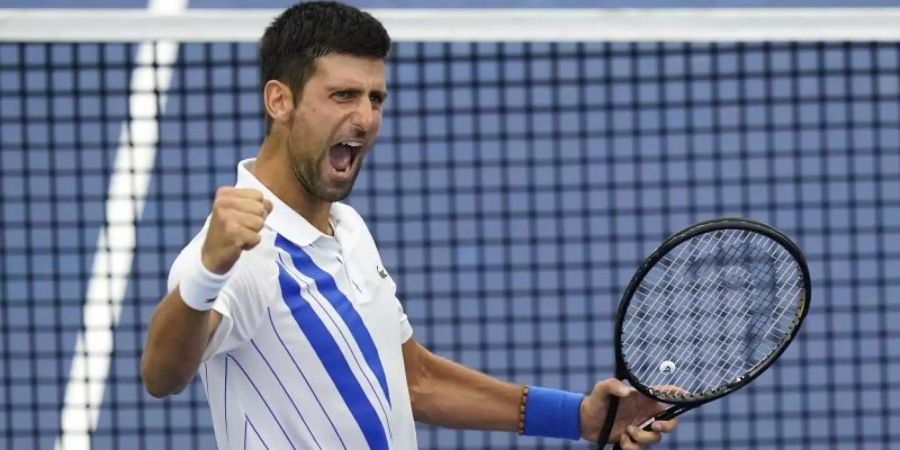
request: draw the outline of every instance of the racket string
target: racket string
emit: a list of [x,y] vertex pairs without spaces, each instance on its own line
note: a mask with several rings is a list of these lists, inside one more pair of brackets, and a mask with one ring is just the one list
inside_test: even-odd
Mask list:
[[[735,344],[733,339],[729,339],[729,334],[723,332],[732,326],[721,320],[718,326],[711,330],[710,327],[701,328],[698,332],[694,333],[692,340],[694,345],[684,348],[683,350],[698,348],[705,342],[718,341],[719,347],[732,347],[732,353]],[[731,307],[730,309],[719,310],[720,321],[722,318],[727,320],[728,316],[734,316],[737,323],[732,325],[741,325],[742,319],[746,318],[750,309],[746,308],[736,313]],[[733,364],[724,364],[728,361],[720,358],[719,362],[714,360],[714,364],[723,365],[726,369],[730,369]],[[702,362],[707,362],[706,354],[701,354],[698,359]],[[721,284],[723,277],[716,275],[715,280],[716,284]],[[716,288],[717,297],[721,297],[720,289]],[[667,311],[665,316],[671,318],[671,311]],[[709,364],[702,364],[701,370],[706,368]],[[725,261],[721,261],[719,265],[725,264]],[[711,300],[711,297],[706,297],[707,301]],[[705,281],[714,281],[710,278]],[[684,341],[684,336],[679,337]],[[717,299],[721,302],[721,298]],[[705,335],[706,339],[702,339]]]
[[[677,270],[664,270],[662,276],[660,276],[656,283],[647,289],[648,295],[660,291],[660,282],[669,281],[662,286],[669,287],[677,281],[675,277],[678,272]],[[672,258],[668,255],[664,256],[661,261],[663,266],[672,267],[679,267],[683,265],[680,260],[686,259],[691,260],[700,260],[694,257],[702,251],[708,250],[706,247],[701,248],[693,247],[691,255],[687,258],[682,257]],[[682,290],[674,292],[676,298],[681,296],[687,288],[695,289],[698,287],[693,283],[682,283]],[[706,244],[713,243],[711,239]],[[673,292],[667,293],[671,296]],[[697,241],[692,241],[695,245]]]
[[[664,256],[644,279],[650,283],[639,286],[632,301],[633,311],[623,324],[623,355],[632,372],[647,385],[674,384],[693,393],[731,382],[773,351],[791,328],[790,304],[798,303],[800,280],[798,269],[792,257],[776,242],[764,236],[744,230],[731,230],[700,235],[683,243]],[[667,374],[653,369],[667,355],[677,361],[695,361],[692,365],[683,366]],[[678,299],[692,297],[699,299],[690,303]],[[637,357],[631,361],[631,352]],[[775,301],[759,301],[767,298]]]
[[[710,364],[707,353],[711,353],[716,350],[716,346],[703,345],[709,342],[716,342],[718,347],[727,349],[728,353],[736,353],[736,339],[731,338],[731,334],[726,331],[736,326],[740,327],[742,320],[748,316],[749,308],[736,311],[732,308],[718,310],[719,319],[718,326],[710,327],[702,327],[698,330],[694,330],[693,335],[690,340],[693,345],[682,347],[682,353],[675,356],[680,359],[689,350],[693,351],[700,350],[700,355],[693,358],[700,362],[700,367],[694,370],[705,371],[709,366],[716,367],[721,374],[723,369],[730,370],[733,364],[723,358]],[[721,299],[720,289],[716,289],[718,299],[714,299],[710,296],[706,296],[706,301],[715,301],[732,304],[728,299]],[[721,284],[721,277],[716,277],[717,284]],[[717,381],[727,380],[730,376],[726,376]],[[678,339],[685,341],[685,336],[681,335]],[[728,323],[729,317],[736,318]],[[711,278],[706,281],[713,281]],[[692,384],[689,389],[693,388]]]
[[[719,277],[715,277],[716,273],[710,273],[710,276],[700,280],[700,286],[696,282],[688,283],[681,283],[682,289],[674,292],[676,299],[682,296],[686,289],[690,289],[695,297],[697,293],[709,291],[703,282],[716,283]],[[651,324],[651,330],[656,329],[667,330],[667,319],[679,319],[683,314],[679,312],[675,312],[670,308],[666,308],[657,321]],[[697,253],[708,250],[706,246],[690,246],[691,253],[688,257],[668,258],[668,266],[683,266],[679,260],[697,261]],[[652,366],[654,361],[658,360],[667,350],[665,346],[654,345],[656,351],[648,356],[645,361],[645,365],[640,368],[643,372],[648,370],[648,365]],[[665,271],[658,281],[649,290],[649,296],[660,291],[660,283],[668,278],[674,282],[677,271]],[[693,308],[693,310],[709,310],[710,303],[720,300],[705,295],[701,297],[701,306]],[[639,309],[642,305],[651,311],[658,310],[656,302],[643,302],[638,304]],[[679,302],[669,302],[667,306],[672,306],[684,308],[690,306],[685,302]],[[654,335],[658,341],[671,341],[670,335],[662,336]],[[665,289],[667,298],[672,298],[672,289]],[[683,335],[676,336],[676,343],[685,340]],[[689,332],[689,328],[683,328],[682,332]],[[639,333],[631,333],[630,336],[639,336]],[[709,240],[705,244],[709,244],[713,240]],[[671,282],[663,286],[669,287]],[[663,298],[661,294],[655,298]],[[676,356],[685,356],[681,354]],[[694,265],[693,261],[690,265]]]

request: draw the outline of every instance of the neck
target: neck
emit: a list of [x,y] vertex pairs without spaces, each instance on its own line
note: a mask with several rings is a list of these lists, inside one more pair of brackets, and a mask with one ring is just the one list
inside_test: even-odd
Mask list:
[[273,130],[264,142],[251,169],[252,174],[289,207],[305,218],[312,225],[324,234],[333,235],[329,220],[331,203],[315,197],[310,193],[297,180],[286,157],[287,151],[283,138],[278,140],[278,136],[271,136],[277,131]]

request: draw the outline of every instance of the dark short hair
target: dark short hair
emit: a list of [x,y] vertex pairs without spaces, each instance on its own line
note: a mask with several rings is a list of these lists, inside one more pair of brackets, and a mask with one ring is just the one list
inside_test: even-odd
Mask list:
[[[382,24],[371,15],[352,6],[330,1],[315,1],[304,3],[299,3],[287,9],[268,26],[260,42],[259,53],[262,87],[270,80],[278,80],[289,86],[297,102],[305,85],[314,72],[316,59],[334,53],[363,57],[385,59],[390,48],[390,39]],[[272,119],[267,114],[266,133],[270,130]]]

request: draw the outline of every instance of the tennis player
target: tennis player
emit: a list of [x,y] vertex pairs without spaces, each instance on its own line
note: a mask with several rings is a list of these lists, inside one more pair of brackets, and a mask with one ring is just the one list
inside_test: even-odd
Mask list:
[[266,30],[259,49],[268,131],[256,158],[238,163],[236,186],[219,188],[203,229],[186,245],[171,267],[167,294],[152,316],[142,361],[142,379],[150,394],[160,398],[181,391],[198,371],[204,383],[219,449],[417,449],[414,421],[455,428],[500,430],[567,439],[597,439],[611,396],[622,398],[612,438],[626,449],[641,449],[675,427],[674,421],[656,422],[650,432],[633,426],[661,409],[657,404],[614,378],[597,383],[588,395],[501,381],[433,354],[417,342],[396,293],[396,284],[384,266],[366,223],[351,206],[338,202],[348,195],[379,130],[386,93],[385,61],[391,43],[386,31],[376,19],[352,7],[336,3],[311,2],[287,8]]

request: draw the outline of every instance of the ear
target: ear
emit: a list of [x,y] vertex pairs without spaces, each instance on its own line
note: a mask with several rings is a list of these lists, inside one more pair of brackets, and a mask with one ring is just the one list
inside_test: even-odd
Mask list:
[[294,104],[293,95],[290,88],[285,84],[277,80],[268,80],[264,86],[264,105],[268,114],[272,119],[274,123],[286,124],[293,118]]

